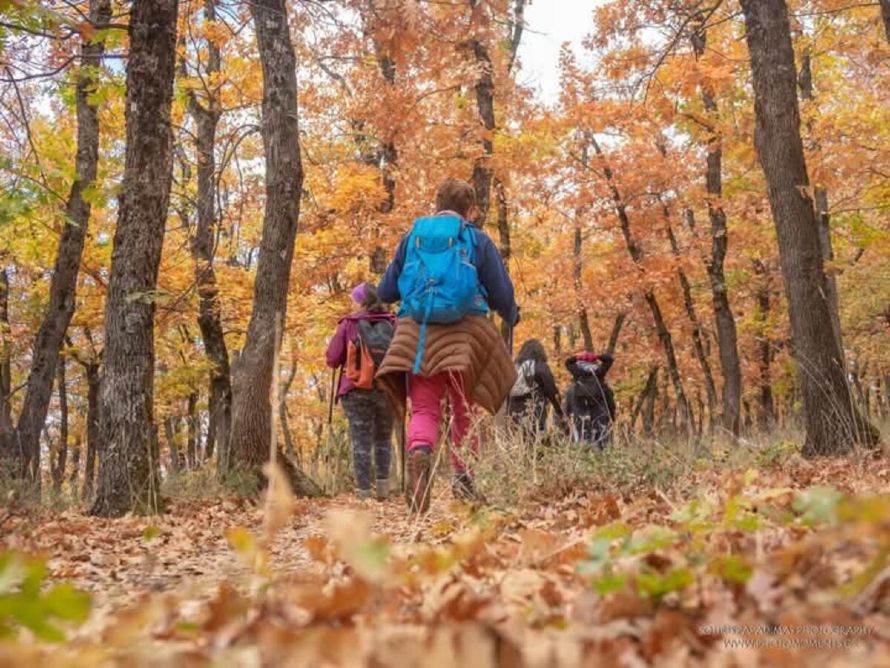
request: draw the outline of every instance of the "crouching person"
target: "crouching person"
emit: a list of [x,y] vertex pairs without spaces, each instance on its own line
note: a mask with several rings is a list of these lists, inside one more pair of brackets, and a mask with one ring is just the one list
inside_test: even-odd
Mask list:
[[442,420],[442,398],[448,398],[453,418],[451,433],[452,492],[458,498],[478,501],[470,459],[478,453],[478,438],[469,435],[474,410],[477,405],[495,414],[505,400],[516,379],[514,365],[498,331],[487,316],[491,308],[513,326],[519,321],[519,311],[514,299],[514,289],[501,258],[491,238],[468,222],[475,207],[475,192],[470,184],[449,178],[438,189],[435,215],[415,220],[410,232],[401,241],[377,291],[384,302],[400,302],[398,327],[377,377],[383,387],[389,392],[398,411],[404,412],[409,397],[411,406],[407,442],[407,503],[413,512],[426,513],[431,499],[433,454]]

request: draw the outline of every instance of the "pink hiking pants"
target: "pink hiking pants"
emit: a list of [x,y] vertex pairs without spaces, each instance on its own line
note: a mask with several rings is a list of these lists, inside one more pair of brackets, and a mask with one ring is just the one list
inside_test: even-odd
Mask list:
[[[427,446],[433,449],[437,443],[442,414],[441,399],[447,394],[452,409],[453,421],[451,432],[453,446],[450,451],[452,467],[455,472],[463,472],[468,470],[468,464],[461,456],[460,451],[469,432],[473,408],[464,393],[462,379],[459,374],[441,373],[430,377],[410,374],[408,381],[411,404],[411,414],[408,427],[408,452],[412,451],[420,446]],[[478,438],[474,436],[469,439],[470,452],[474,456],[478,454]]]

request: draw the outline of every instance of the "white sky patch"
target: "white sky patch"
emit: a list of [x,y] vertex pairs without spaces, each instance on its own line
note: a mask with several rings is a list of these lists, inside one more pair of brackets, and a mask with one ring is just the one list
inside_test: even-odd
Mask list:
[[559,90],[559,51],[564,42],[569,42],[581,63],[587,62],[581,43],[584,37],[593,31],[593,16],[595,7],[602,4],[604,0],[536,0],[526,9],[525,18],[527,29],[523,34],[518,56],[521,62],[521,69],[518,73],[519,82],[538,90],[540,99],[550,106],[557,102]]

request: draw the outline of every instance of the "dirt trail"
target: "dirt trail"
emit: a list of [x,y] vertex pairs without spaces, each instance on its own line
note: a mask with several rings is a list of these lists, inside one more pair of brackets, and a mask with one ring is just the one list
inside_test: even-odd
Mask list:
[[[222,499],[173,504],[165,515],[157,517],[130,516],[113,521],[89,517],[82,511],[70,510],[42,520],[17,518],[2,542],[5,547],[19,549],[47,558],[50,580],[67,580],[91,594],[98,620],[138,601],[145,593],[168,591],[197,602],[213,595],[221,583],[244,583],[250,571],[227,538],[227,531],[239,526],[258,537],[262,532],[264,506],[245,500]],[[269,548],[270,569],[276,576],[321,577],[325,567],[312,559],[303,543],[308,536],[325,534],[325,519],[331,511],[360,511],[372,519],[372,533],[386,537],[392,545],[404,547],[417,542],[440,543],[466,520],[466,511],[443,497],[424,520],[410,517],[400,496],[386,502],[360,501],[348,494],[329,499],[300,501],[289,526],[278,532]]]

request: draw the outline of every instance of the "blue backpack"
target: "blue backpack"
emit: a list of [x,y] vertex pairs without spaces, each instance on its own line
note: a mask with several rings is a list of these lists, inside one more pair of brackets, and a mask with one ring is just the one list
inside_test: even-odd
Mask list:
[[478,277],[475,262],[476,232],[471,225],[458,216],[435,216],[416,219],[407,240],[405,264],[397,282],[402,304],[398,315],[410,317],[421,325],[413,373],[420,373],[428,324],[452,324],[472,313],[484,315],[488,313],[486,297]]

